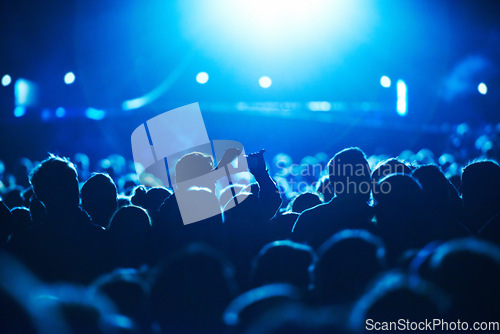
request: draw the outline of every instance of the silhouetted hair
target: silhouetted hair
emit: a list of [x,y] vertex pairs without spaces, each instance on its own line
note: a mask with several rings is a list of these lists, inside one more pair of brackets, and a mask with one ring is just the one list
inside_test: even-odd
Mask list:
[[76,208],[79,204],[79,198],[78,177],[77,172],[74,166],[69,160],[52,155],[33,170],[30,176],[30,182],[36,196],[45,206],[48,212]]
[[310,281],[310,268],[316,260],[316,256],[311,247],[306,245],[287,240],[281,240],[269,243],[263,247],[255,259],[253,265],[253,284],[257,286],[273,283],[289,283],[305,290],[309,289]]
[[111,218],[117,208],[117,189],[115,184],[108,174],[96,173],[87,180],[82,187],[81,194],[82,207],[91,217],[94,223],[98,224],[104,227],[108,227]]
[[315,193],[307,192],[298,195],[291,200],[288,206],[288,211],[297,213],[301,213],[306,210],[315,206],[323,203],[321,197]]
[[318,259],[313,268],[315,289],[319,299],[324,302],[344,302],[351,301],[363,292],[368,282],[376,276],[380,271],[386,267],[385,248],[382,242],[379,238],[364,230],[344,230],[335,234],[322,244],[318,251]]
[[215,333],[222,331],[222,314],[225,307],[233,297],[236,291],[236,287],[234,279],[234,269],[225,256],[212,248],[201,244],[191,244],[173,254],[155,269],[152,275],[152,311],[155,320],[159,322],[163,332]]
[[[206,174],[213,170],[214,166],[214,161],[212,156],[208,155],[198,152],[194,152],[185,155],[178,160],[175,169],[175,179],[177,184],[181,183]],[[205,186],[203,185],[197,185],[200,186]]]
[[441,245],[435,250],[429,261],[429,278],[453,296],[453,307],[454,315],[485,321],[496,319],[500,316],[500,289],[498,283],[500,279],[500,247],[485,241],[470,237],[462,239],[455,239]]
[[500,211],[500,167],[495,161],[482,161],[472,163],[465,167],[462,174],[462,182],[459,191],[461,192],[465,211],[468,216],[470,225],[469,226],[473,231],[477,231],[489,219]]
[[[328,163],[329,179],[333,190],[336,196],[343,196],[347,195],[363,199],[368,200],[370,196],[371,182],[371,175],[370,168],[365,155],[361,149],[356,147],[354,148],[347,148],[337,153]],[[359,186],[366,183],[367,191],[363,192],[359,191]],[[356,187],[356,189],[352,189],[352,185]]]
[[151,227],[151,221],[149,216],[146,210],[137,206],[131,205],[123,207],[116,211],[111,220],[109,227],[110,232],[113,234],[128,235],[126,236],[134,237],[134,236],[138,238],[144,235]]
[[[445,315],[450,305],[450,301],[446,294],[437,287],[416,277],[411,277],[398,271],[394,271],[385,274],[374,282],[369,290],[357,301],[352,310],[350,318],[350,322],[354,331],[366,331],[367,319],[371,319],[375,321],[382,321],[397,324],[398,319],[411,319],[411,321],[423,321],[427,319],[439,318]],[[396,332],[397,327],[392,327],[387,332]]]
[[394,158],[392,158],[385,161],[379,163],[373,171],[371,175],[372,179],[374,183],[378,183],[383,178],[392,174],[406,174],[411,175],[411,170],[405,163],[401,162]]

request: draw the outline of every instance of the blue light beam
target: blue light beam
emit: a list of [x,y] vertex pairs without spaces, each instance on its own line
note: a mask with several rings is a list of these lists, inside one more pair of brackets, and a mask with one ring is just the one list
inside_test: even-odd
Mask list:
[[406,83],[402,80],[398,80],[397,83],[397,111],[400,116],[405,116],[407,113],[407,103],[408,105],[407,88]]

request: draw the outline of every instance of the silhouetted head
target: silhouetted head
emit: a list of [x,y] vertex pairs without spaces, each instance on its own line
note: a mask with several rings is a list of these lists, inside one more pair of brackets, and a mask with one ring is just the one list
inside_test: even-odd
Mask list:
[[144,278],[142,273],[134,269],[118,269],[110,273],[102,276],[95,280],[89,288],[91,294],[107,296],[113,302],[120,314],[126,316],[134,321],[138,325],[140,325],[140,332],[150,332],[151,321],[150,316],[150,296],[149,292],[150,288]]
[[[350,320],[353,329],[358,331],[365,332],[365,330],[374,330],[373,327],[368,328],[365,326],[373,326],[374,322],[397,322],[401,319],[407,319],[412,322],[424,321],[430,319],[438,319],[445,316],[450,304],[450,299],[437,287],[416,277],[411,277],[399,272],[390,272],[376,280],[369,290],[357,302],[354,306],[351,313]],[[397,327],[387,328],[387,332],[394,333],[399,332]],[[369,318],[371,322],[367,321]]]
[[213,188],[215,185],[199,184],[193,184],[188,181],[206,174],[213,170],[214,166],[214,161],[212,156],[208,155],[198,152],[194,152],[185,155],[179,159],[175,167],[175,178],[177,186],[185,182],[191,186],[195,185],[196,186]]
[[456,316],[477,320],[486,321],[498,319],[500,312],[500,288],[498,282],[500,282],[500,248],[493,244],[473,238],[456,239],[443,244],[434,251],[429,261],[430,270],[427,274],[429,279],[436,283],[453,297],[453,311]]
[[330,182],[329,175],[325,175],[318,180],[315,190],[318,194],[322,194],[324,199],[325,204],[326,203],[328,202],[334,197],[334,193]]
[[109,227],[110,234],[118,238],[124,242],[135,240],[143,240],[149,232],[151,227],[151,221],[147,211],[139,207],[131,205],[120,208],[112,217]]
[[392,174],[404,174],[411,175],[411,170],[405,163],[401,162],[394,158],[392,158],[378,164],[376,168],[373,171],[371,175],[374,184],[378,183],[383,178]]
[[154,217],[158,212],[159,208],[165,200],[172,195],[172,192],[167,189],[163,187],[153,187],[148,190],[145,196],[144,201],[142,206],[146,209],[151,217]]
[[297,213],[301,213],[306,210],[315,206],[323,203],[323,202],[319,195],[315,193],[307,192],[298,195],[292,199],[288,206],[289,207],[289,211]]
[[369,201],[372,186],[371,181],[370,168],[364,153],[358,148],[349,148],[341,151],[332,158],[328,164],[329,178],[332,188],[336,196],[341,197],[347,197],[363,201]]
[[315,260],[316,257],[311,247],[306,245],[286,240],[275,241],[264,246],[255,259],[253,265],[253,280],[254,286],[259,286],[272,283],[290,283],[304,290],[309,288],[310,281],[309,270]]
[[463,171],[461,185],[459,190],[462,195],[463,202],[466,213],[472,229],[476,232],[490,218],[499,212],[500,208],[500,167],[495,161],[482,161],[469,164]]
[[137,185],[132,191],[132,192],[130,200],[133,205],[143,207],[145,202],[146,197],[147,189],[144,185]]
[[437,165],[424,165],[426,166],[421,166],[414,170],[412,175],[422,186],[425,206],[428,211],[434,214],[443,214],[448,209],[450,202],[449,182],[441,170]]
[[84,184],[81,190],[81,199],[83,208],[91,217],[94,223],[98,224],[104,227],[108,227],[111,218],[117,208],[117,190],[114,182],[107,174],[99,173],[91,176]]
[[47,212],[55,214],[62,213],[76,209],[79,205],[79,198],[78,177],[77,172],[74,166],[69,160],[52,155],[33,170],[30,176],[30,182],[36,196],[45,206]]
[[301,290],[292,285],[283,283],[276,283],[255,288],[246,292],[241,294],[229,303],[224,312],[223,318],[225,323],[229,328],[233,329],[235,333],[253,333],[250,329],[256,322],[271,311],[284,306],[297,304],[301,297]]
[[151,294],[152,298],[152,312],[155,320],[159,322],[163,332],[188,333],[211,333],[222,332],[222,314],[224,309],[236,292],[233,269],[229,261],[222,254],[207,246],[199,244],[191,244],[169,257],[165,262],[158,266],[153,274],[153,282]]
[[376,202],[375,209],[377,221],[377,226],[389,252],[390,257],[401,255],[401,252],[416,247],[421,247],[430,240],[426,239],[428,231],[425,225],[427,223],[423,210],[423,193],[421,185],[412,177],[408,175],[396,174],[387,177],[381,180],[378,185],[379,191],[374,193],[374,198]]
[[365,291],[364,290],[368,282],[385,267],[385,249],[381,240],[365,230],[344,230],[332,236],[318,249],[318,259],[313,268],[315,289],[318,297],[322,302],[343,302],[352,301]]

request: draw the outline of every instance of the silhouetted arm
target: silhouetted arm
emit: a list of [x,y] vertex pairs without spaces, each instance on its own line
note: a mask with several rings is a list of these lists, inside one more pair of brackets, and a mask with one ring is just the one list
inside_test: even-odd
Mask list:
[[282,204],[282,200],[276,183],[270,176],[265,164],[263,156],[264,150],[259,151],[261,152],[250,154],[247,158],[248,164],[250,171],[254,176],[256,181],[257,181],[259,190],[257,194],[262,210],[263,217],[267,219],[272,219]]

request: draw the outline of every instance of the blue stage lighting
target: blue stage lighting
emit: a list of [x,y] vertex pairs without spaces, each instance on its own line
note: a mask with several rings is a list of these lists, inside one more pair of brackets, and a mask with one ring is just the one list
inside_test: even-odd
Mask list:
[[268,88],[272,85],[272,81],[270,77],[266,76],[262,76],[259,80],[259,85],[263,88]]
[[332,107],[331,103],[327,101],[312,101],[308,103],[308,106],[309,110],[314,111],[331,111]]
[[19,106],[24,106],[32,104],[34,101],[35,90],[35,86],[29,81],[21,78],[15,81],[14,88],[15,104]]
[[15,106],[14,112],[14,116],[17,117],[21,117],[25,115],[26,113],[26,107],[24,106],[17,106],[16,108]]
[[328,59],[332,56],[344,55],[350,49],[358,45],[362,39],[360,37],[369,33],[375,23],[374,6],[370,1],[356,0],[345,1],[339,0],[217,0],[205,1],[185,0],[180,2],[182,27],[187,39],[192,41],[205,53],[234,64],[245,62],[245,67],[260,66],[264,63],[282,66],[293,65],[307,57]]
[[330,111],[331,109],[331,103],[326,101],[322,101],[320,104],[320,110],[323,111]]
[[101,110],[93,108],[87,108],[85,112],[86,117],[93,120],[101,120],[104,118],[106,114],[104,110]]
[[52,115],[49,109],[45,108],[43,109],[42,110],[40,116],[43,121],[47,121],[50,120],[50,119]]
[[389,88],[391,86],[391,82],[390,78],[384,75],[385,76],[382,76],[380,80],[380,84],[385,88]]
[[61,118],[65,116],[66,114],[66,110],[62,107],[58,107],[55,112],[56,117]]
[[404,81],[402,80],[398,80],[397,83],[397,111],[400,116],[405,116],[407,113],[407,106],[408,102],[407,93],[407,87]]
[[75,79],[76,78],[74,73],[73,72],[69,72],[64,76],[64,80],[65,84],[69,85],[73,83],[74,83]]
[[207,73],[205,72],[199,72],[196,77],[196,81],[200,84],[206,84],[209,79],[209,77]]
[[479,93],[483,95],[486,95],[488,90],[487,85],[485,83],[481,82],[478,86],[477,88]]
[[6,87],[6,86],[10,85],[10,84],[12,81],[12,79],[10,75],[6,74],[2,77],[1,81],[2,85],[2,86]]

